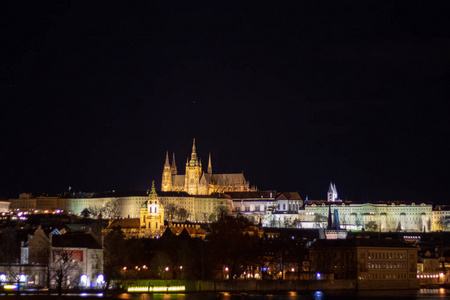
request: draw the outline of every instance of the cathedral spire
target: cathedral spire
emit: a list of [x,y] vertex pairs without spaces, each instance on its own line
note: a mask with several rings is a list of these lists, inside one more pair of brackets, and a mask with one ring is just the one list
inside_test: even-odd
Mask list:
[[170,166],[169,159],[168,151],[166,151],[166,157],[164,166]]
[[155,181],[152,181],[152,186],[150,194],[150,199],[155,199],[157,198],[157,194],[155,188]]
[[209,153],[209,159],[207,173],[211,175],[212,175],[212,170],[211,157],[211,153]]
[[177,169],[175,161],[175,155],[173,152],[173,156],[171,168],[172,175],[177,175]]
[[192,166],[196,166],[198,165],[198,161],[196,152],[195,141],[195,137],[193,140],[193,145],[192,150],[190,163],[188,163]]

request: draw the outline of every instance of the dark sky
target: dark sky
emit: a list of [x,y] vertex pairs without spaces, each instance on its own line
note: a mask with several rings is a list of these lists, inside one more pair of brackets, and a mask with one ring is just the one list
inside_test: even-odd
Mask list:
[[159,189],[166,150],[176,154],[178,170],[184,174],[184,165],[192,147],[192,139],[196,137],[198,153],[206,168],[208,153],[212,153],[214,173],[243,172],[250,183],[263,190],[298,191],[303,198],[324,200],[330,180],[336,182],[340,197],[349,200],[407,200],[449,203],[449,156],[450,36],[449,5],[447,1],[332,1],[273,1],[199,2],[163,1],[115,4],[62,2],[22,4],[11,1],[1,5],[0,112],[0,196],[15,197],[22,192],[55,194],[65,191],[70,186],[76,191],[147,190],[154,179]]

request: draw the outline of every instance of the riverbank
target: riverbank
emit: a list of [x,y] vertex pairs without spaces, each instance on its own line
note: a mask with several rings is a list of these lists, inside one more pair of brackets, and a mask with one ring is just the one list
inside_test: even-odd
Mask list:
[[309,280],[230,280],[212,281],[178,280],[142,280],[129,286],[127,291],[140,293],[145,292],[187,292],[209,292],[216,293],[220,292],[241,293],[278,293],[294,291],[300,292],[321,290],[322,291],[342,291],[369,290],[416,290],[420,288],[418,280],[400,280],[396,281],[388,280],[376,280],[371,281],[367,280],[364,281],[360,280]]

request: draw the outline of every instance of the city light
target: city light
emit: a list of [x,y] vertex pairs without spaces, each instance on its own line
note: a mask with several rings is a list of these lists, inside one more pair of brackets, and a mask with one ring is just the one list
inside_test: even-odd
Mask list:
[[134,293],[151,292],[177,292],[184,291],[186,290],[185,286],[131,286],[126,290],[130,293]]

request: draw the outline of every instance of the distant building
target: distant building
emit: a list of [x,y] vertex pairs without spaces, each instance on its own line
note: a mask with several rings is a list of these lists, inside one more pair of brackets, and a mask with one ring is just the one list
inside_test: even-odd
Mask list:
[[311,200],[305,201],[304,209],[299,212],[299,225],[302,228],[326,228],[327,224],[328,213],[331,206],[331,211],[337,211],[340,222],[340,229],[353,230],[363,230],[388,232],[401,231],[432,231],[433,211],[432,204],[423,202],[416,203],[408,201],[371,201],[363,202],[338,200],[337,193],[335,184],[331,182],[328,194],[328,200]]
[[[54,273],[61,269],[59,265],[62,263],[70,263],[75,266],[72,268],[63,267],[68,271],[66,282],[64,282],[64,286],[69,287],[104,287],[103,264],[103,250],[101,245],[91,234],[79,233],[68,233],[63,235],[50,235],[51,246],[49,267],[51,275],[51,285],[55,285]],[[64,255],[68,255],[70,261],[66,262],[62,260]]]
[[152,185],[152,190],[149,195],[149,199],[141,205],[140,212],[140,217],[138,218],[112,219],[106,231],[112,230],[114,228],[120,228],[124,233],[126,238],[151,238],[160,237],[169,228],[174,235],[180,235],[184,228],[191,237],[198,237],[205,238],[205,231],[198,225],[194,224],[178,223],[174,225],[169,221],[166,227],[164,223],[166,213],[164,206],[160,200],[155,190],[154,183]]
[[60,200],[61,200],[59,196],[50,196],[44,194],[36,197],[29,193],[21,193],[18,199],[10,199],[10,210],[32,211],[37,210],[45,211],[46,210],[52,211],[58,209],[60,209],[63,205]]
[[432,213],[432,231],[446,231],[450,230],[450,205],[437,205],[434,209]]
[[10,203],[11,202],[7,201],[0,200],[0,213],[4,212],[8,212],[10,209]]
[[[50,282],[51,286],[55,286],[55,276],[58,271],[64,273],[64,278],[63,287],[102,287],[104,282],[103,271],[103,252],[101,244],[93,235],[85,233],[73,233],[61,234],[58,230],[54,230],[49,234],[45,233],[43,229],[39,227],[33,234],[28,236],[28,241],[21,248],[21,260],[16,269],[23,273],[24,281],[24,285],[41,287],[46,286]],[[15,276],[10,275],[6,278],[9,280]],[[66,259],[61,258],[66,254]]]
[[303,205],[303,201],[297,192],[288,192],[280,193],[273,190],[269,191],[241,192],[229,192],[225,194],[226,198],[232,201],[232,213],[236,215],[239,214],[243,215],[251,220],[256,224],[261,222],[261,225],[265,227],[296,227],[296,223],[298,220],[298,215]]
[[417,278],[417,269],[418,249],[399,240],[385,239],[363,239],[331,240],[318,240],[311,245],[310,249],[311,269],[316,275],[316,279],[327,278],[356,280],[357,289],[415,289],[419,288],[419,281]]
[[170,165],[168,152],[166,154],[166,158],[163,170],[162,178],[161,191],[166,192],[185,192],[191,195],[209,195],[214,193],[237,192],[255,191],[257,188],[250,188],[250,184],[245,178],[243,173],[219,174],[213,174],[212,170],[211,155],[209,155],[208,167],[206,172],[203,172],[201,160],[197,156],[195,144],[195,140],[194,138],[191,157],[186,163],[185,171],[185,175],[178,175],[174,154]]

